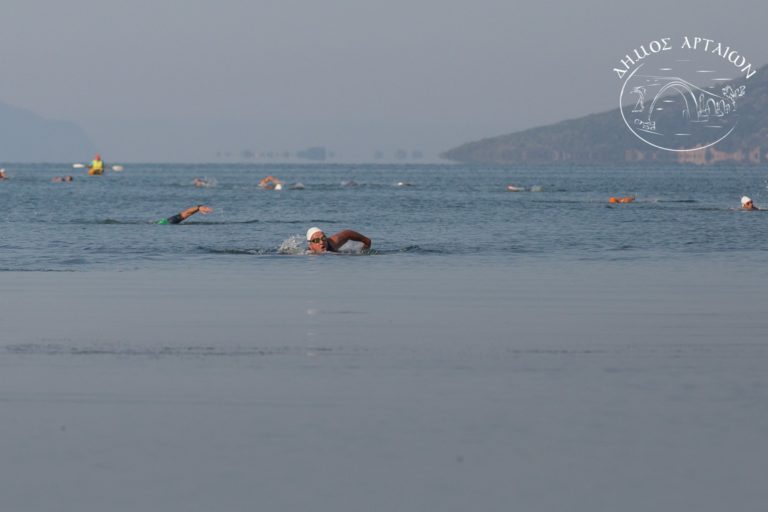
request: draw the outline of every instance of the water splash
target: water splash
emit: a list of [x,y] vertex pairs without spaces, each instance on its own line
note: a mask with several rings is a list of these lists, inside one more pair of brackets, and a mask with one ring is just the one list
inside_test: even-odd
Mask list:
[[300,235],[293,235],[283,241],[278,249],[278,254],[303,254],[306,252],[306,248],[304,246],[304,238]]
[[348,241],[342,246],[338,248],[338,253],[351,254],[362,254],[364,247],[364,243],[352,240],[351,240]]

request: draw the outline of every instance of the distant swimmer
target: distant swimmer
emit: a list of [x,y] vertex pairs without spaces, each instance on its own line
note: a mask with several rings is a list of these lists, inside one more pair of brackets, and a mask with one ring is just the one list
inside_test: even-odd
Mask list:
[[213,209],[205,205],[198,205],[187,209],[171,217],[157,221],[156,223],[161,225],[174,224],[178,224],[182,222],[194,214],[199,212],[203,214],[211,213]]
[[743,196],[741,199],[741,205],[742,209],[747,210],[755,210],[759,211],[760,209],[756,207],[753,203],[752,199],[747,196]]
[[8,179],[8,177],[4,168],[0,168],[0,181]]
[[341,182],[340,186],[344,188],[354,188],[359,186],[359,185],[356,181],[352,180],[345,180]]
[[100,154],[97,153],[94,158],[90,164],[88,174],[92,176],[97,175],[103,175],[104,171],[104,163],[101,158]]
[[510,192],[517,192],[524,191],[527,189],[511,184],[510,184],[506,186],[506,190]]
[[55,183],[70,182],[74,181],[73,180],[73,176],[69,175],[65,176],[57,176],[53,177],[51,181]]
[[193,182],[194,186],[199,187],[206,187],[210,186],[210,184],[207,180],[200,178],[194,178]]
[[360,242],[364,244],[364,250],[370,250],[371,246],[371,240],[360,233],[350,230],[343,230],[329,237],[327,237],[321,229],[317,227],[312,227],[307,232],[306,236],[309,250],[314,253],[333,252],[338,252],[349,240]]
[[259,182],[259,187],[260,187],[266,190],[282,190],[283,186],[283,182],[279,179],[273,176],[268,176],[264,178]]
[[609,200],[610,203],[630,203],[635,201],[635,197],[633,196],[627,196],[623,197],[611,197]]

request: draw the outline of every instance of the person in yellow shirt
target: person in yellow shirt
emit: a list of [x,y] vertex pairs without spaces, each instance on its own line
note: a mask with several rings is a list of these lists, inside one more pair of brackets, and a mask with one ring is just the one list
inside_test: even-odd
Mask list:
[[101,158],[100,154],[97,153],[94,158],[90,165],[88,173],[90,175],[103,175],[104,171],[104,164]]

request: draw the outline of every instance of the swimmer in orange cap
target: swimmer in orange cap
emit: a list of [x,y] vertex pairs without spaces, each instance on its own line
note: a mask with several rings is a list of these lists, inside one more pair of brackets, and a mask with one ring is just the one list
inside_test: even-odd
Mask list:
[[259,182],[259,187],[268,190],[282,190],[283,185],[282,181],[277,178],[273,176],[268,176],[264,178]]
[[636,197],[632,196],[627,196],[623,197],[611,197],[609,200],[610,203],[630,203],[634,201]]

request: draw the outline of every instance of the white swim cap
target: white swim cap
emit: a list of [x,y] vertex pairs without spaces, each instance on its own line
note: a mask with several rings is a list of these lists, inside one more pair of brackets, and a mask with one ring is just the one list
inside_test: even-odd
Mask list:
[[307,240],[311,240],[312,239],[314,234],[318,232],[322,232],[321,228],[315,227],[311,227],[307,232],[306,236]]
[[281,183],[277,183],[275,186],[275,190],[282,190],[282,188],[283,188]]
[[744,196],[741,198],[741,202],[742,206],[748,203],[748,202],[752,202],[752,201],[748,196]]

